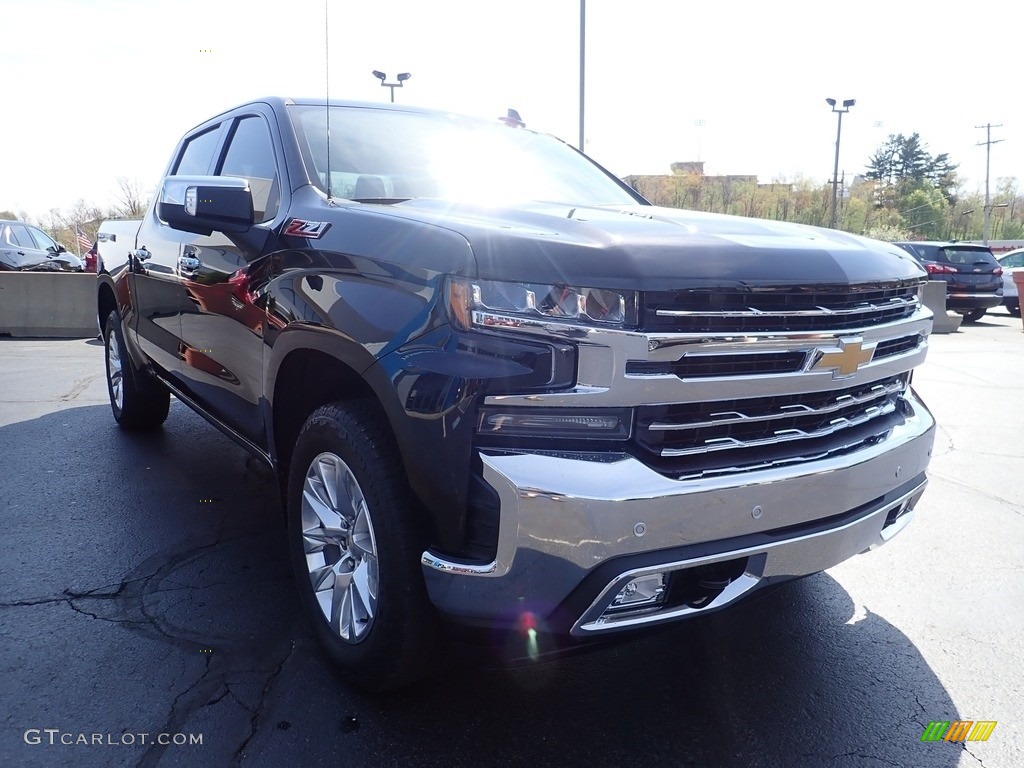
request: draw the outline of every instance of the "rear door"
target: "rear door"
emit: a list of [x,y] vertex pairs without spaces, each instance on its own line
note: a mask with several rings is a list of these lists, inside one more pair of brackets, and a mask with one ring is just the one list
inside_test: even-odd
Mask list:
[[44,249],[38,247],[31,235],[27,226],[19,223],[11,223],[5,227],[6,230],[3,247],[15,269],[27,269],[46,264],[50,259],[51,254],[47,253]]
[[[181,384],[181,362],[184,352],[181,337],[181,313],[185,300],[185,291],[179,265],[184,243],[195,236],[174,230],[160,220],[154,203],[150,208],[140,226],[131,263],[136,310],[136,332],[138,343],[147,356],[176,384]],[[172,162],[170,175],[205,175],[212,171],[223,136],[224,123],[204,127],[189,137],[180,145]]]

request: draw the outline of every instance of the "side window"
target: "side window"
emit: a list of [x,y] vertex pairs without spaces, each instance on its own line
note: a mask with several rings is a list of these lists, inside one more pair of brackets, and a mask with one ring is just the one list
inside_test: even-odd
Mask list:
[[231,137],[223,163],[217,175],[240,177],[248,180],[252,194],[256,223],[272,220],[280,207],[279,182],[272,139],[266,121],[260,116],[249,116],[239,120]]
[[41,250],[45,250],[50,247],[56,248],[56,243],[51,238],[41,231],[35,228],[27,227],[29,233],[34,240],[37,247]]
[[210,173],[214,158],[214,153],[217,147],[220,133],[219,125],[189,139],[186,143],[172,175],[206,175]]
[[34,249],[37,247],[34,242],[25,226],[20,224],[10,224],[11,240],[21,247]]

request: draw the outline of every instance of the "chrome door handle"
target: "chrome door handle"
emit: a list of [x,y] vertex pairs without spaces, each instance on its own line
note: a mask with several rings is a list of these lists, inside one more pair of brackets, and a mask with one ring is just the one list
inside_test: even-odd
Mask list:
[[139,261],[145,261],[151,258],[152,254],[144,246],[134,251],[134,257]]
[[199,269],[202,265],[202,262],[197,258],[193,256],[181,256],[178,260],[179,269],[183,272],[189,273],[193,273]]

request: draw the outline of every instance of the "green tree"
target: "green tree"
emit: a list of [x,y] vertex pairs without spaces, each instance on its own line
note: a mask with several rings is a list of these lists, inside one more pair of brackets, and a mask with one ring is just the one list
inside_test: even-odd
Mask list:
[[914,233],[916,237],[923,239],[943,239],[948,228],[949,205],[939,189],[922,184],[903,198],[902,203],[907,206],[901,213],[903,228]]
[[880,207],[895,205],[906,209],[905,198],[914,191],[926,187],[938,189],[949,203],[955,202],[956,174],[957,165],[951,162],[947,152],[932,156],[916,131],[908,137],[901,134],[890,135],[868,161],[866,179],[879,182],[880,192],[878,203]]

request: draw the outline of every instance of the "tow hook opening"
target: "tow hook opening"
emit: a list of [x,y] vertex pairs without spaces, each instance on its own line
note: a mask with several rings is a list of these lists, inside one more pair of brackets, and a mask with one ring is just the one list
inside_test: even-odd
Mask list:
[[897,522],[897,520],[906,514],[911,510],[911,506],[909,502],[905,502],[889,511],[883,526],[883,529],[889,527]]
[[679,571],[672,574],[672,582],[670,587],[669,602],[678,605],[683,605],[695,609],[700,609],[708,606],[735,580],[747,570],[748,558],[739,558],[709,564]]
[[884,541],[891,538],[903,528],[910,519],[910,515],[914,510],[917,503],[923,494],[923,486],[919,491],[895,506],[889,510],[887,514],[881,530],[881,535]]

